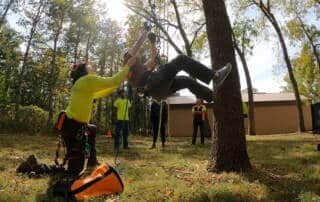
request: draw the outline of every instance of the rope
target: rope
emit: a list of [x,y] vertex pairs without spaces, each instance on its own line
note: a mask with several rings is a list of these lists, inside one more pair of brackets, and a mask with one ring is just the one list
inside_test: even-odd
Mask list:
[[160,137],[161,128],[162,124],[162,114],[163,108],[162,99],[160,102],[160,107],[159,114],[160,112],[159,117],[159,123],[158,127],[157,136]]

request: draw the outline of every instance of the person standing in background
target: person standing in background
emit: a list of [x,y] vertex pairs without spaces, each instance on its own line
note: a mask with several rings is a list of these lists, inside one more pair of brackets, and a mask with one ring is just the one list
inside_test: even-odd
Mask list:
[[197,99],[196,103],[197,104],[192,107],[193,123],[193,132],[192,141],[192,145],[195,145],[196,141],[197,131],[198,131],[198,127],[200,128],[201,142],[202,146],[204,143],[204,124],[206,117],[206,108],[201,99]]
[[[165,138],[166,132],[165,134],[166,129],[166,125],[168,120],[168,107],[166,102],[164,101],[158,102],[158,101],[154,99],[152,102],[151,109],[150,120],[152,125],[153,131],[153,143],[151,147],[151,149],[157,148],[156,147],[156,143],[158,136],[160,121],[160,112],[162,109],[161,118],[160,134],[161,136],[162,148],[166,147],[165,146]],[[161,106],[162,104],[162,108],[161,110]]]
[[115,149],[120,147],[121,143],[121,135],[122,133],[123,143],[123,148],[125,149],[129,149],[128,145],[129,125],[129,110],[131,107],[131,101],[126,98],[124,90],[120,90],[119,89],[118,94],[119,97],[115,100],[114,105],[114,106],[117,110],[117,119],[115,135],[115,140],[114,145]]

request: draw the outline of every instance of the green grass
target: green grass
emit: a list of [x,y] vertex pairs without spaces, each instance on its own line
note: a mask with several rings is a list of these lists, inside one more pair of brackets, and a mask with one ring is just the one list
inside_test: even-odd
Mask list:
[[[95,198],[88,201],[197,201],[247,201],[320,201],[320,152],[316,151],[316,146],[320,141],[320,137],[307,134],[284,134],[280,135],[258,136],[247,137],[248,151],[253,168],[250,172],[241,174],[229,173],[214,174],[206,172],[207,158],[210,148],[210,139],[206,140],[205,146],[190,146],[191,138],[171,138],[163,152],[159,147],[155,150],[149,150],[151,143],[151,137],[144,137],[130,136],[130,151],[120,151],[120,163],[119,169],[125,185],[125,190],[120,196]],[[48,188],[54,178],[43,176],[39,178],[29,178],[25,176],[17,176],[15,170],[18,164],[30,154],[35,154],[42,162],[53,164],[56,138],[52,136],[36,136],[0,134],[0,201],[61,201],[61,198],[53,198]],[[106,162],[113,165],[112,143],[103,136],[97,138],[98,158],[100,162]]]

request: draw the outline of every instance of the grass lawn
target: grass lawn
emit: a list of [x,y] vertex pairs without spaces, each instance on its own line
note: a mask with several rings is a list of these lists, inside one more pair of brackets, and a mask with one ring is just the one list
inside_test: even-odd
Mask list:
[[[283,134],[279,135],[259,136],[247,137],[248,151],[253,168],[249,173],[240,174],[230,173],[213,174],[206,171],[207,159],[210,149],[210,140],[207,138],[205,146],[190,146],[191,138],[170,138],[164,151],[159,148],[155,150],[149,150],[151,143],[151,137],[144,137],[130,136],[130,150],[120,152],[120,166],[118,167],[125,185],[125,190],[120,196],[96,198],[89,201],[220,201],[320,201],[320,152],[316,151],[316,146],[320,141],[320,136],[315,136],[308,134]],[[49,176],[31,179],[26,176],[17,176],[15,170],[18,164],[26,157],[31,154],[35,154],[44,163],[53,163],[56,138],[52,136],[33,136],[0,134],[0,201],[62,201],[58,198],[53,198],[46,191],[51,180]],[[98,158],[100,162],[106,162],[113,165],[112,143],[102,136],[97,139]]]

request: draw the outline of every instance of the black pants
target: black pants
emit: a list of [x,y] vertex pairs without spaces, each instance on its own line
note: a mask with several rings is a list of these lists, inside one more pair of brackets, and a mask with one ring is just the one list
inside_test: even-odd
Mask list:
[[128,148],[128,144],[129,126],[129,121],[125,120],[118,120],[116,124],[116,129],[114,143],[114,148],[118,150],[121,145],[121,139],[123,139],[123,148]]
[[[155,144],[157,140],[158,136],[159,124],[159,120],[156,120],[152,122],[153,132],[153,144]],[[165,143],[165,128],[166,124],[165,123],[161,123],[160,132],[161,138],[161,142],[164,143]]]
[[[96,161],[96,151],[95,144],[96,130],[96,126],[92,124],[88,124],[86,125],[75,121],[71,119],[66,118],[63,125],[62,130],[62,136],[65,143],[66,148],[67,168],[67,172],[73,174],[78,174],[82,171],[84,167],[85,155],[85,143],[88,143],[90,146],[90,156],[88,160],[88,165],[93,164],[93,166]],[[88,137],[84,136],[85,131],[83,131],[87,129]]]
[[148,82],[146,86],[146,94],[158,99],[163,99],[169,96],[179,90],[187,88],[188,89],[199,98],[203,99],[209,102],[211,102],[213,98],[213,94],[212,90],[205,86],[199,83],[195,80],[189,77],[185,76],[176,76],[179,71],[184,71],[191,75],[190,76],[200,80],[208,84],[212,79],[214,75],[213,71],[202,64],[185,55],[179,55],[161,68],[157,71],[151,73]]
[[194,120],[193,123],[193,129],[192,144],[195,144],[196,142],[196,140],[198,128],[200,128],[201,144],[204,144],[204,121],[200,120]]

